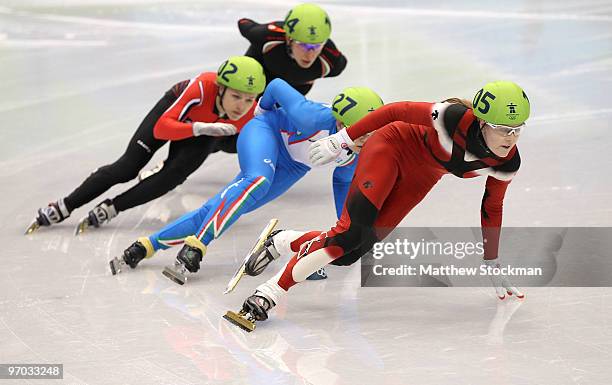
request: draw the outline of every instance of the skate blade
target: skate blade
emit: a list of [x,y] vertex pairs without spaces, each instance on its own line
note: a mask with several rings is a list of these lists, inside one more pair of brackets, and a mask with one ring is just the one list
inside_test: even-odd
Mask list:
[[77,236],[85,232],[89,227],[88,217],[84,217],[84,218],[80,220],[77,226],[76,226],[74,235]]
[[27,228],[25,232],[24,231],[24,235],[28,235],[39,229],[41,227],[36,218]]
[[225,288],[224,294],[227,294],[231,292],[235,288],[242,277],[246,275],[245,270],[245,264],[243,264],[230,280],[227,285],[226,290]]
[[227,320],[231,323],[235,325],[248,332],[251,332],[255,330],[256,326],[254,321],[250,321],[239,313],[236,313],[232,311],[227,311],[223,318]]
[[122,259],[118,258],[120,257],[116,257],[109,261],[109,264],[112,275],[116,275],[122,271],[122,268],[125,264]]
[[166,266],[162,272],[162,274],[174,282],[180,285],[184,285],[187,279],[187,277],[183,274],[175,270],[174,267]]
[[225,295],[233,291],[236,286],[243,276],[246,275],[246,265],[253,253],[258,251],[262,248],[265,241],[269,234],[274,230],[278,223],[278,219],[272,218],[263,230],[257,240],[255,244],[247,255],[242,263],[241,267],[237,270],[228,283],[224,292]]

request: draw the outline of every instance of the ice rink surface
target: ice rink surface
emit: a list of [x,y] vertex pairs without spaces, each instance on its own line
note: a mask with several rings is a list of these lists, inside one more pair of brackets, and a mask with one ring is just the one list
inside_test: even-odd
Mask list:
[[[174,259],[177,249],[169,250],[117,277],[109,275],[107,262],[140,236],[146,235],[215,194],[238,170],[235,156],[215,153],[185,184],[159,200],[121,214],[107,226],[79,237],[72,236],[75,223],[97,202],[129,187],[119,185],[57,226],[25,237],[22,233],[38,207],[69,193],[94,169],[118,158],[142,118],[173,83],[216,68],[227,56],[244,53],[248,44],[237,31],[236,19],[246,16],[260,22],[282,19],[292,3],[260,1],[1,0],[0,5],[0,243],[0,363],[64,363],[64,380],[0,380],[8,384],[375,384],[609,384],[612,373],[612,291],[608,288],[525,288],[527,300],[498,302],[491,288],[360,288],[359,263],[349,268],[329,267],[329,280],[299,284],[266,322],[248,335],[220,318],[228,309],[236,310],[256,286],[282,266],[279,262],[260,277],[244,279],[233,294],[223,295],[224,286],[265,221],[278,216],[283,228],[324,229],[335,223],[329,171],[315,170],[280,199],[243,218],[209,248],[202,271],[181,288],[163,277],[160,270]],[[612,1],[486,1],[438,2],[370,1],[324,1],[333,23],[332,38],[349,59],[347,70],[338,78],[319,80],[308,97],[327,102],[344,86],[367,85],[378,91],[385,101],[410,100],[436,101],[455,96],[470,98],[486,81],[512,79],[524,87],[532,103],[532,117],[519,145],[524,163],[505,200],[504,224],[511,226],[611,226],[611,179]],[[409,226],[478,226],[484,179],[462,180],[446,176],[402,224]],[[150,165],[165,157],[163,148]],[[590,259],[589,252],[574,257]],[[302,198],[309,206],[294,204]]]

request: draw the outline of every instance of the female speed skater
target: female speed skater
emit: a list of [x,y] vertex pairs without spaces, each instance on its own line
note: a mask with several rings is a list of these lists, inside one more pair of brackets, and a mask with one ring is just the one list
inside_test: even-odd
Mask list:
[[[238,27],[240,32],[250,43],[245,55],[254,58],[262,65],[268,82],[280,77],[305,96],[312,87],[316,79],[321,78],[338,76],[346,68],[347,60],[330,38],[331,32],[330,19],[325,11],[316,5],[312,4],[303,4],[292,7],[284,21],[278,21],[262,24],[257,23],[244,17],[238,21]],[[233,144],[234,148],[237,139],[236,135],[225,139],[225,142]],[[149,175],[154,173],[159,169],[159,165],[151,170],[144,171],[143,175]]]
[[231,139],[253,116],[256,98],[265,89],[266,79],[262,66],[252,58],[244,56],[235,56],[228,59],[220,66],[217,72],[205,72],[190,80],[186,80],[176,84],[166,92],[144,119],[132,137],[124,154],[115,162],[97,169],[78,187],[69,195],[38,210],[37,216],[26,231],[26,235],[43,226],[59,223],[68,218],[73,210],[91,201],[118,183],[124,183],[136,178],[139,172],[165,143],[170,142],[168,155],[161,170],[146,178],[125,192],[112,199],[106,199],[93,208],[77,227],[77,234],[92,226],[97,227],[113,218],[120,212],[156,199],[178,186],[205,161],[208,155],[219,150],[231,153],[236,153],[235,143]]
[[[149,237],[140,238],[124,251],[122,255],[110,261],[111,270],[114,275],[125,265],[135,268],[142,259],[152,257],[155,251],[183,244],[177,256],[174,268],[165,268],[164,275],[180,284],[184,284],[187,272],[194,273],[199,270],[201,261],[210,242],[221,235],[242,215],[258,208],[281,195],[308,172],[312,165],[308,157],[309,144],[313,141],[325,137],[353,124],[368,113],[383,105],[382,100],[374,91],[365,87],[348,88],[336,96],[331,107],[308,100],[286,82],[276,78],[267,87],[258,105],[264,112],[258,115],[244,127],[238,139],[238,154],[241,171],[224,189],[198,209],[185,215]],[[348,148],[342,148],[334,160],[333,185],[336,210],[339,218],[354,172],[356,155]]]
[[[269,312],[293,285],[304,280],[309,274],[327,264],[350,265],[371,249],[373,244],[385,238],[400,222],[428,193],[443,175],[451,173],[460,178],[470,178],[482,175],[488,176],[481,208],[481,225],[485,241],[484,262],[490,266],[497,266],[499,238],[502,220],[503,199],[508,185],[520,167],[520,158],[516,143],[530,113],[530,103],[524,91],[513,82],[500,81],[487,84],[476,93],[472,103],[459,99],[449,99],[441,103],[401,102],[388,104],[348,128],[312,144],[309,155],[312,163],[318,166],[334,160],[340,148],[352,145],[354,139],[375,131],[361,150],[356,170],[341,217],[333,228],[325,232],[316,231],[303,233],[281,231],[268,238],[259,255],[253,255],[251,264],[259,267],[258,273],[281,254],[294,255],[280,272],[258,287],[253,295],[246,299],[239,313],[228,312],[226,316],[231,322],[249,331],[254,329],[255,321],[266,320]],[[523,294],[504,276],[491,279],[499,298],[504,300],[506,293],[522,298]]]
[[249,41],[250,45],[245,55],[253,58],[260,62],[264,68],[268,81],[278,78],[283,79],[305,96],[318,78],[338,76],[346,67],[347,60],[329,38],[331,33],[331,25],[330,20],[326,12],[318,6],[313,4],[302,4],[294,7],[289,11],[284,21],[277,21],[264,24],[260,24],[246,18],[240,19],[238,25],[241,34]]

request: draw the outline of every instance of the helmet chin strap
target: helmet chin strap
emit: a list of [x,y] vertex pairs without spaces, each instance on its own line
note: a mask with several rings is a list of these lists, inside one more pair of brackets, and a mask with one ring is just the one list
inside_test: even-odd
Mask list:
[[287,37],[286,40],[286,47],[287,53],[290,58],[295,61],[297,61],[294,56],[292,52],[291,45],[292,41],[293,41],[292,39]]
[[223,86],[223,90],[221,91],[219,90],[217,94],[216,102],[216,106],[219,112],[219,117],[222,117],[227,115],[223,106],[223,98],[227,90],[227,86]]
[[477,140],[479,141],[481,146],[489,153],[493,155],[495,155],[486,142],[483,131],[486,124],[483,120],[479,119],[479,126],[481,122],[485,123],[481,125],[477,136]]

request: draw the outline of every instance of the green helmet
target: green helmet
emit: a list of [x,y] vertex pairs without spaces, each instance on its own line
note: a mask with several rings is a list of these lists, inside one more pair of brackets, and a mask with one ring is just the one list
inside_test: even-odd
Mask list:
[[480,90],[476,94],[473,100],[474,112],[475,116],[487,122],[495,124],[515,126],[524,123],[528,118],[530,114],[530,103],[527,96],[521,87],[514,83],[509,81],[497,81],[488,83]]
[[325,42],[329,37],[331,33],[331,25],[330,20],[326,12],[317,5],[307,3],[296,6],[290,10],[285,19],[283,27],[287,37],[304,43],[317,44]]
[[233,56],[221,64],[217,72],[216,80],[219,85],[223,85],[236,90],[249,93],[260,94],[264,91],[266,84],[266,80],[263,68],[260,63],[251,57],[243,56]]
[[351,126],[362,118],[368,113],[380,107],[384,104],[379,95],[371,89],[367,87],[352,87],[345,89],[333,99],[331,108],[333,116],[347,127]]

